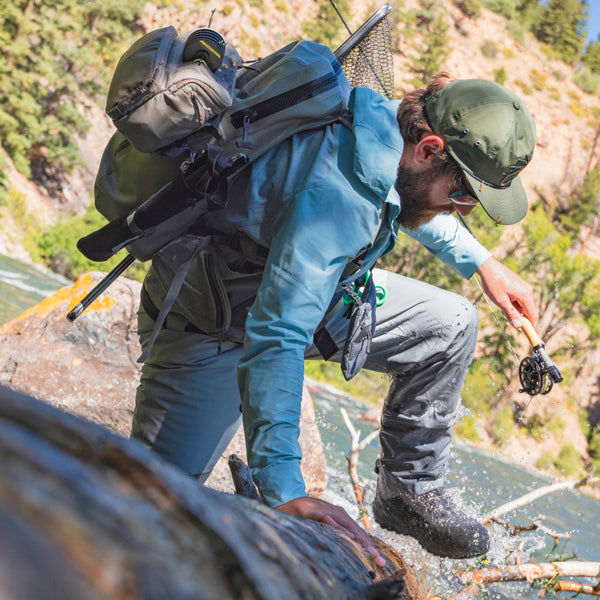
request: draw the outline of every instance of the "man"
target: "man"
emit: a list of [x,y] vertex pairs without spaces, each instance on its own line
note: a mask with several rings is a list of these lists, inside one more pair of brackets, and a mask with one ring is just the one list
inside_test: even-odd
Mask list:
[[[326,342],[333,360],[353,362],[344,349],[350,323],[340,284],[362,283],[377,259],[393,248],[400,227],[466,279],[478,272],[486,292],[517,328],[521,313],[536,322],[531,286],[491,256],[458,222],[452,212],[466,215],[479,203],[495,222],[511,225],[524,217],[528,203],[517,175],[531,158],[536,140],[533,119],[518,97],[498,84],[481,80],[456,81],[442,72],[423,90],[412,91],[402,102],[388,101],[368,89],[356,88],[350,97],[351,125],[336,124],[291,137],[261,158],[231,182],[228,208],[209,214],[201,231],[212,234],[208,247],[193,256],[188,281],[151,348],[138,389],[132,434],[187,472],[204,481],[237,428],[242,411],[250,468],[265,503],[279,510],[341,527],[370,551],[379,565],[382,561],[369,538],[343,509],[306,495],[300,468],[300,451],[297,440],[305,360],[322,356],[312,338]],[[374,277],[385,278],[386,300],[376,311],[376,325],[365,367],[394,376],[383,410],[375,518],[382,526],[414,536],[426,549],[441,556],[466,557],[484,554],[490,545],[486,529],[459,510],[443,487],[453,427],[460,402],[460,391],[473,354],[477,335],[477,311],[466,299],[410,278],[379,271]],[[148,347],[158,310],[170,286],[170,275],[162,268],[159,255],[146,278],[139,317],[141,345]],[[194,322],[199,313],[222,323],[219,335],[206,335]],[[191,241],[185,237],[172,243],[177,251]]]

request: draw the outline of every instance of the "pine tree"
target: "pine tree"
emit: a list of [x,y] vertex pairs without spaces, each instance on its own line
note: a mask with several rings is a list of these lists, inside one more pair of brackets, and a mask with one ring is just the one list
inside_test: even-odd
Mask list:
[[534,33],[539,40],[552,46],[563,59],[571,61],[580,57],[585,43],[585,28],[587,21],[587,5],[586,0],[550,0],[542,13],[538,24],[534,28]]
[[81,90],[97,95],[105,92],[109,74],[125,40],[132,37],[132,27],[145,6],[143,0],[90,0],[84,3],[74,0],[0,0],[0,124],[0,144],[21,172],[29,176],[32,164],[52,165],[67,169],[77,162],[79,154],[73,139],[90,125],[78,109],[78,96]]
[[597,40],[589,43],[586,49],[583,57],[583,61],[592,72],[600,74],[600,35]]

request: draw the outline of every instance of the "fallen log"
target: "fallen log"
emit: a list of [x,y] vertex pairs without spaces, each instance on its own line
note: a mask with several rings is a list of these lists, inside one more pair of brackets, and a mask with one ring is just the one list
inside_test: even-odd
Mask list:
[[360,547],[332,527],[279,513],[251,500],[198,486],[194,480],[158,458],[140,444],[25,395],[0,387],[0,587],[6,600],[59,598],[63,600],[199,599],[348,599],[423,598],[410,567],[390,548],[378,540],[376,545],[388,563],[382,570],[375,567],[371,559]]

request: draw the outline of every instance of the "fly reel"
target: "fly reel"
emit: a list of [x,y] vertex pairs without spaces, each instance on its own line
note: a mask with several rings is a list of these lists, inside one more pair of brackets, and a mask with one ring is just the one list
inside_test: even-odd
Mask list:
[[533,348],[533,352],[532,356],[525,357],[521,362],[519,368],[519,377],[521,385],[520,392],[525,392],[532,396],[540,394],[545,395],[551,391],[553,384],[561,382],[563,379],[558,369],[552,362],[541,339],[537,334],[529,320],[522,316],[523,324],[522,329],[528,338]]
[[528,356],[521,360],[519,368],[519,377],[521,385],[519,392],[525,392],[532,396],[540,394],[545,395],[549,393],[553,386],[553,382],[543,364],[540,364],[539,360],[534,356]]

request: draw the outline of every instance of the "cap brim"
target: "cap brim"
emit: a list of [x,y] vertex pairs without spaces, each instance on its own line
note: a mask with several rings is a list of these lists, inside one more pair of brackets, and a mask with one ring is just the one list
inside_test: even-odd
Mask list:
[[525,191],[519,177],[515,177],[508,187],[500,189],[484,184],[478,179],[471,175],[465,165],[452,150],[452,148],[447,147],[448,152],[458,164],[473,192],[490,218],[498,224],[507,225],[515,224],[524,218],[528,210],[528,203]]
[[528,203],[525,191],[519,178],[517,177],[512,181],[510,186],[502,189],[494,188],[484,184],[482,186],[480,181],[465,171],[463,171],[467,180],[480,203],[490,218],[497,223],[505,225],[515,224],[523,219],[527,213],[528,209]]

